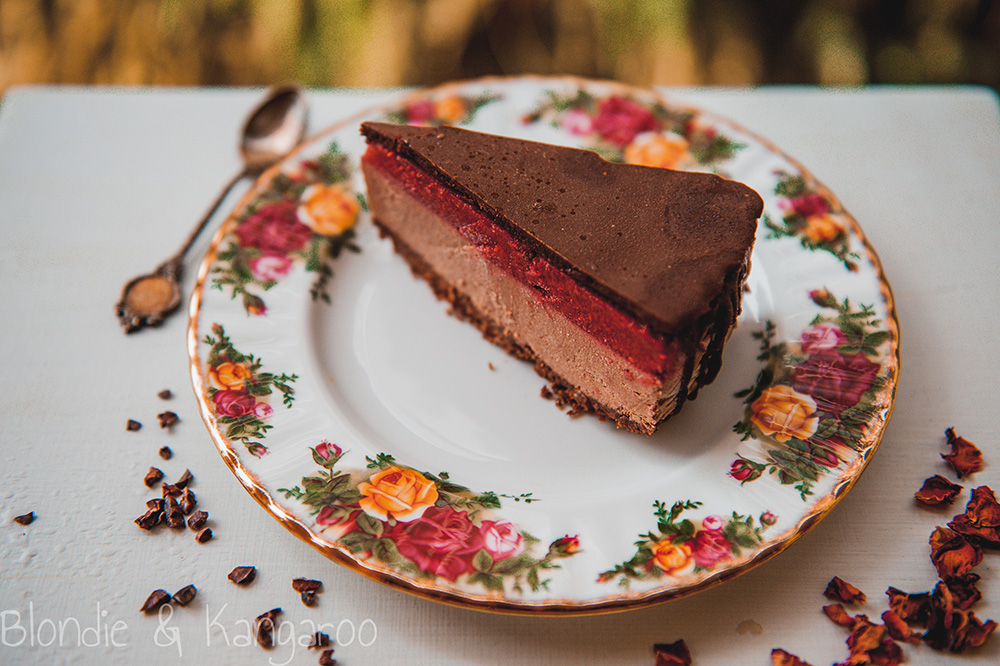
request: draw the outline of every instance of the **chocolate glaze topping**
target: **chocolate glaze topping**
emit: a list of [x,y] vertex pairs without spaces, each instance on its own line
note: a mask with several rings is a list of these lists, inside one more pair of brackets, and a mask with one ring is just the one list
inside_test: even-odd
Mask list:
[[364,122],[360,129],[366,137],[415,162],[538,252],[596,292],[644,320],[661,333],[675,335],[709,318],[743,276],[763,204],[758,194],[745,185],[713,175],[606,162],[594,152],[480,133],[447,126],[431,128]]

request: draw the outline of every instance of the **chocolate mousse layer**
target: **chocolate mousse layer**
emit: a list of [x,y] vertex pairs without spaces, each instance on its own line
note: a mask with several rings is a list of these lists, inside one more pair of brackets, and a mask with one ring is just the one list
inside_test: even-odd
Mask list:
[[[731,239],[713,226],[722,212],[708,203],[703,236],[709,245],[683,257],[677,248],[662,253],[663,237],[675,238],[675,246],[694,233],[695,223],[672,230],[670,221],[679,208],[714,193],[730,197],[739,217],[756,212],[740,185],[700,173],[692,189],[654,197],[654,181],[666,188],[675,177],[657,178],[649,174],[675,174],[664,170],[610,164],[588,152],[446,128],[429,129],[367,123],[362,127],[372,145],[362,161],[374,220],[408,262],[460,316],[474,323],[488,338],[516,356],[530,360],[551,383],[558,400],[574,409],[613,418],[621,427],[648,434],[717,374],[722,346],[737,315],[753,237],[752,231],[737,260],[729,265]],[[497,169],[492,178],[469,176],[481,171],[481,159]],[[616,174],[620,168],[639,174],[637,185]],[[682,294],[679,303],[668,303],[662,292]],[[587,194],[572,206],[563,194]],[[547,207],[547,193],[555,193],[556,204]],[[642,236],[655,238],[651,252]],[[636,298],[644,290],[657,298]],[[694,292],[708,300],[695,303]],[[702,266],[709,275],[696,276]]]
[[528,245],[599,294],[667,335],[688,334],[693,326],[712,316],[733,274],[743,271],[764,204],[758,194],[745,185],[710,174],[609,163],[593,152],[487,134],[446,126],[431,128],[365,122],[360,129],[366,137],[411,160]]

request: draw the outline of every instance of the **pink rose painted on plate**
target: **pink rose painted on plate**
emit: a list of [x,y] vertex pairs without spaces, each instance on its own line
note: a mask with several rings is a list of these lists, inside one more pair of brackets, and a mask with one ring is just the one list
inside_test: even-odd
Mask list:
[[453,582],[461,575],[472,571],[472,558],[483,546],[482,536],[465,511],[459,511],[451,507],[430,507],[421,517],[407,523],[398,523],[387,535],[395,544],[401,555],[415,562],[422,571],[441,577]]
[[296,499],[311,507],[320,531],[360,559],[376,562],[422,578],[436,578],[458,586],[481,586],[490,591],[522,593],[526,588],[536,592],[547,588],[549,580],[541,578],[541,573],[561,568],[558,561],[580,552],[580,538],[567,535],[554,540],[542,554],[532,554],[539,540],[508,519],[490,514],[501,508],[501,498],[527,503],[538,501],[529,493],[513,496],[490,492],[476,493],[452,481],[445,472],[435,475],[397,464],[393,456],[383,453],[368,458],[368,468],[363,471],[337,469],[344,452],[340,446],[325,440],[312,450],[313,461],[322,467],[316,476],[304,477],[300,486],[278,489],[289,499]]
[[240,224],[234,231],[242,246],[259,248],[262,252],[277,255],[286,255],[294,251],[303,249],[312,237],[312,230],[298,220],[297,203],[290,201],[280,201],[263,207]]
[[483,521],[480,526],[484,548],[496,559],[503,559],[520,553],[524,548],[524,539],[517,526],[504,518],[498,521],[488,520]]
[[290,257],[286,256],[265,254],[250,261],[250,268],[256,278],[264,282],[274,282],[287,275],[292,267],[292,261]]

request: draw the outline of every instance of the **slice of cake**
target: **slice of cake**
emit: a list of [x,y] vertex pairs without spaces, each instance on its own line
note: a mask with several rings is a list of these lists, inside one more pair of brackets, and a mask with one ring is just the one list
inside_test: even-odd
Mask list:
[[485,134],[446,126],[429,128],[366,122],[360,126],[369,143],[362,162],[374,222],[419,277],[452,306],[452,313],[475,324],[487,338],[514,355],[532,362],[562,406],[612,419],[621,427],[647,435],[718,375],[723,346],[737,317],[762,200],[750,187],[712,175],[611,163],[593,152]]

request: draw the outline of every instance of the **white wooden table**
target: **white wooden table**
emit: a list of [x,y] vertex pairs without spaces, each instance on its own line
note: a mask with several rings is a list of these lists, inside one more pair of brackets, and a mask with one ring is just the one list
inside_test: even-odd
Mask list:
[[[866,611],[875,620],[886,607],[885,588],[924,591],[936,582],[927,542],[932,529],[960,510],[974,485],[1000,486],[1000,410],[997,406],[1000,318],[1000,115],[995,94],[985,89],[949,87],[828,90],[809,88],[668,90],[673,97],[722,114],[768,138],[815,173],[857,218],[883,261],[900,313],[902,369],[895,410],[878,453],[857,485],[825,520],[780,555],[733,581],[679,601],[619,614],[573,618],[505,617],[437,604],[389,589],[332,563],[287,532],[249,497],[220,458],[200,420],[189,382],[182,313],[161,328],[124,337],[112,310],[123,282],[171,255],[225,180],[239,169],[235,130],[261,90],[65,88],[11,88],[0,104],[0,624],[0,664],[316,663],[318,654],[287,642],[269,653],[247,644],[247,620],[279,604],[301,638],[315,621],[341,629],[336,655],[343,664],[653,664],[652,644],[685,639],[697,665],[770,664],[770,649],[780,646],[818,665],[847,659],[846,632],[821,614],[825,583],[837,574],[869,593]],[[133,523],[147,495],[140,478],[156,463],[173,479],[189,467],[201,506],[210,512],[217,538],[200,546],[186,534],[141,532]],[[911,497],[924,478],[943,471],[944,429],[950,426],[981,447],[987,460],[950,513],[920,510]],[[310,91],[314,128],[392,96],[392,91]],[[137,611],[152,589],[174,591],[192,582],[200,589],[197,601],[162,623]],[[1000,619],[1000,554],[989,553],[978,570],[985,599],[975,607],[978,617]],[[982,650],[960,658],[936,653],[925,646],[904,646],[908,664],[999,662],[999,635]],[[296,575],[321,579],[326,585],[317,610],[288,599],[288,580]],[[229,570],[244,563],[258,566],[258,580],[246,590],[225,581]],[[170,432],[158,428],[156,414],[169,409],[182,419]],[[31,509],[38,519],[25,528],[11,520]],[[145,424],[139,432],[125,431],[130,417]],[[175,454],[168,462],[155,455],[166,444]],[[166,387],[176,395],[170,402],[156,397]],[[185,290],[193,284],[193,262],[186,273]]]

